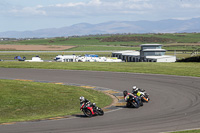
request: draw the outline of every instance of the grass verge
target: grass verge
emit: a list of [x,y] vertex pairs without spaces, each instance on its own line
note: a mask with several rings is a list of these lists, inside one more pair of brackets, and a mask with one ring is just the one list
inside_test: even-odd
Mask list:
[[200,130],[186,130],[188,131],[184,131],[172,132],[170,133],[200,133]]
[[179,62],[173,63],[161,63],[139,62],[115,63],[95,62],[44,62],[40,63],[36,62],[0,62],[0,68],[25,68],[46,69],[57,69],[74,70],[78,70],[99,71],[104,71],[121,72],[140,73],[157,74],[174,75],[185,76],[189,76],[200,77],[200,63],[182,63],[184,62],[177,63]]
[[113,99],[101,92],[90,89],[72,86],[60,85],[48,83],[42,83],[26,81],[6,80],[0,80],[0,123],[12,122],[21,121],[27,121],[31,120],[42,119],[59,116],[63,116],[70,115],[78,113],[81,113],[79,109],[80,106],[79,99],[80,96],[84,96],[92,102],[95,102],[99,107],[103,107],[111,104]]

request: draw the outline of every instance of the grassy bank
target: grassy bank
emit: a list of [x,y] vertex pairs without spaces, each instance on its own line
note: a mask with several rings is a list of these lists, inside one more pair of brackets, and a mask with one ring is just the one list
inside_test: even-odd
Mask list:
[[200,133],[200,130],[186,130],[188,131],[184,131],[172,132],[170,133]]
[[80,106],[79,99],[80,96],[84,96],[90,100],[91,102],[95,102],[99,107],[103,107],[111,104],[112,100],[111,98],[103,93],[94,90],[71,86],[60,85],[48,83],[43,83],[23,81],[9,80],[0,80],[0,123],[20,121],[25,121],[29,120],[42,119],[52,117],[70,115],[78,113],[81,113],[79,109]]
[[98,71],[106,71],[121,72],[140,73],[160,74],[170,75],[189,76],[200,77],[200,63],[158,63],[138,62],[134,63],[134,62],[113,63],[93,62],[44,62],[40,63],[34,62],[0,62],[0,68],[27,68],[46,69],[56,69],[75,70],[79,70]]

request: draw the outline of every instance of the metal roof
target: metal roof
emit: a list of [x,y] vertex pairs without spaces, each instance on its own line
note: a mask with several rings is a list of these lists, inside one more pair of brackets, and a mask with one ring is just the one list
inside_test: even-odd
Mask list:
[[162,46],[162,44],[142,44],[139,46]]
[[146,52],[152,51],[153,53],[154,51],[157,52],[163,52],[164,51],[165,52],[167,50],[163,49],[145,49],[141,51]]

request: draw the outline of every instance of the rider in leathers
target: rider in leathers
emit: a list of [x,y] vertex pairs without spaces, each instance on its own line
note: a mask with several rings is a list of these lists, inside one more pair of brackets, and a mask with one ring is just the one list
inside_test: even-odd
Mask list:
[[81,106],[84,102],[85,105],[90,104],[92,106],[93,106],[93,111],[96,112],[96,104],[94,103],[91,104],[91,102],[87,99],[86,99],[82,96],[78,99],[80,99],[80,102]]
[[133,95],[137,95],[140,96],[140,92],[144,92],[146,90],[138,88],[135,86],[133,86],[132,93]]
[[140,102],[137,96],[136,96],[131,93],[128,93],[126,90],[123,92],[124,96],[124,100],[127,102],[129,102],[130,98],[133,97],[134,97],[137,104],[137,108],[138,107],[140,106]]

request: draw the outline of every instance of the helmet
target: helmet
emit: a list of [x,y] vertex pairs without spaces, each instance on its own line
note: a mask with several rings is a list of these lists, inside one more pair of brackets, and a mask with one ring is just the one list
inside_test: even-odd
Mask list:
[[128,93],[126,89],[124,92],[123,90],[123,94],[124,96],[128,95]]
[[92,103],[93,106],[96,106],[96,103]]
[[133,90],[134,90],[138,87],[135,86],[133,86]]
[[86,99],[82,96],[78,99],[80,99],[80,102],[84,102],[85,100]]
[[135,86],[133,86],[132,94],[133,93],[137,93],[138,92],[138,88]]

